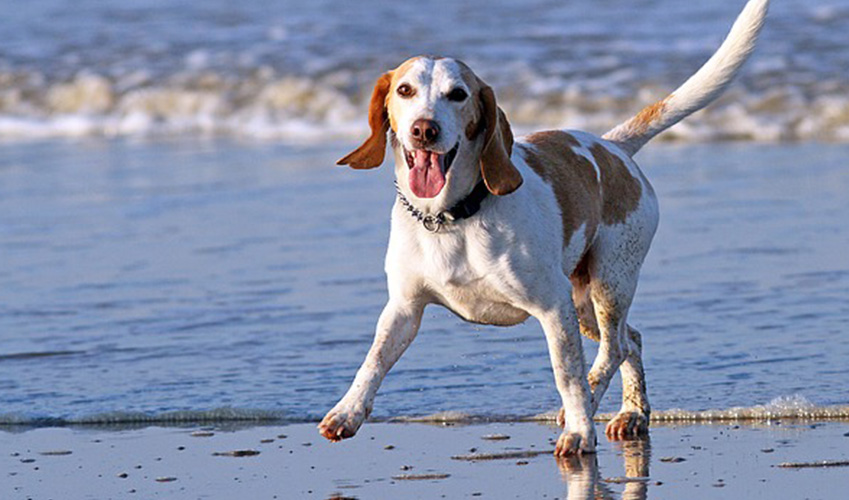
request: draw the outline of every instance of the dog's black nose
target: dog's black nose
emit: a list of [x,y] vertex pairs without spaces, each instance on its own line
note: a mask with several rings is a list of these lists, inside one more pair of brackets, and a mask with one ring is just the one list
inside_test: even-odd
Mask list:
[[436,142],[439,135],[439,127],[435,121],[427,119],[418,119],[413,124],[411,130],[411,134],[414,141],[420,145],[427,145]]

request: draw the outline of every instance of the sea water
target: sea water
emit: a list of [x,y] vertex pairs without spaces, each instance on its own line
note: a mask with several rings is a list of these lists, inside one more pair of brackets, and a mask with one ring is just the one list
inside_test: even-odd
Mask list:
[[[350,145],[307,147],[184,138],[173,141],[90,140],[32,142],[4,145],[0,168],[0,420],[19,423],[161,419],[318,418],[343,395],[372,340],[374,326],[387,297],[383,265],[394,193],[391,167],[361,172],[332,166]],[[629,322],[643,332],[649,394],[655,410],[753,407],[786,396],[784,408],[845,404],[849,399],[849,253],[849,164],[849,147],[843,146],[724,144],[650,145],[637,156],[661,201],[661,224],[643,270]],[[466,324],[443,308],[428,307],[419,336],[384,382],[373,415],[383,418],[447,412],[488,419],[521,418],[553,410],[559,404],[542,331],[534,319],[511,329]],[[618,409],[619,383],[614,380],[601,410]],[[584,341],[590,360],[594,343]]]
[[[525,131],[543,125],[603,131],[677,87],[715,51],[745,2],[740,0],[679,1],[675,0],[485,1],[390,2],[329,0],[128,2],[119,0],[42,1],[10,3],[0,20],[0,136],[18,138],[101,136],[167,136],[185,134],[323,142],[332,137],[352,140],[364,133],[366,104],[376,76],[416,54],[448,55],[467,61],[494,89],[512,123]],[[774,141],[788,139],[849,140],[849,48],[845,41],[849,26],[849,1],[774,1],[756,53],[737,83],[720,102],[675,128],[663,137],[692,140],[735,139]]]

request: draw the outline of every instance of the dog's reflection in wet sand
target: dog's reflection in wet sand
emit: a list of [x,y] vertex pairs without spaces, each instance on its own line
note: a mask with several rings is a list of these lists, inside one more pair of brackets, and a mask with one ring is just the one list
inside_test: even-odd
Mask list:
[[618,498],[616,494],[611,488],[611,484],[624,484],[624,489],[621,500],[646,500],[649,483],[650,443],[648,438],[616,442],[615,446],[623,458],[625,475],[618,477],[601,478],[596,454],[555,458],[568,490],[567,499],[572,500],[598,499],[611,500]]

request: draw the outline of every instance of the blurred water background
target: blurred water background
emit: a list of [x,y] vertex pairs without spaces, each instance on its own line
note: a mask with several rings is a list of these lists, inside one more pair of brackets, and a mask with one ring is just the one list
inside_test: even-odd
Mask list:
[[[547,125],[602,131],[678,85],[715,51],[744,2],[740,0],[685,2],[670,0],[533,0],[518,2],[464,1],[396,2],[324,0],[300,1],[229,0],[128,2],[120,0],[38,0],[7,4],[0,22],[0,137],[159,136],[185,134],[312,141],[354,137],[363,133],[365,105],[376,75],[417,54],[450,55],[464,60],[495,88],[506,112],[520,129]],[[786,139],[849,140],[849,43],[849,1],[781,0],[772,5],[767,28],[744,75],[719,104],[676,127],[666,138],[695,140],[734,139],[777,141]]]
[[[376,75],[415,53],[447,54],[466,60],[493,86],[518,132],[545,127],[575,127],[601,132],[679,84],[714,51],[744,2],[738,1],[677,2],[672,0],[489,3],[481,1],[421,4],[329,1],[297,2],[143,2],[42,0],[6,6],[0,21],[0,356],[0,422],[32,423],[41,419],[122,420],[183,410],[215,417],[272,415],[300,421],[318,418],[343,394],[372,339],[374,324],[387,296],[382,267],[394,194],[390,167],[359,173],[331,166],[365,131],[365,103]],[[655,409],[748,407],[791,394],[818,406],[849,402],[849,224],[849,43],[849,2],[776,1],[758,50],[739,81],[718,104],[684,122],[636,157],[661,198],[662,222],[642,277],[630,321],[644,332],[650,396]],[[421,335],[387,379],[377,399],[375,416],[418,415],[450,410],[491,418],[531,415],[556,408],[557,399],[542,333],[535,320],[511,329],[472,326],[435,307],[427,310]],[[615,382],[601,409],[615,410],[620,392]]]

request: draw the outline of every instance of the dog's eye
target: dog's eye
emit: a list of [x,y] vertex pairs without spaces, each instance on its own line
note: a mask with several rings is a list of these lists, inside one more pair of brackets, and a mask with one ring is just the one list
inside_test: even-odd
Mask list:
[[461,102],[465,100],[468,96],[467,92],[461,88],[458,87],[453,89],[447,94],[447,98],[451,101],[457,102]]
[[408,84],[404,83],[404,84],[399,85],[396,91],[399,96],[403,98],[410,98],[415,94],[415,90]]

